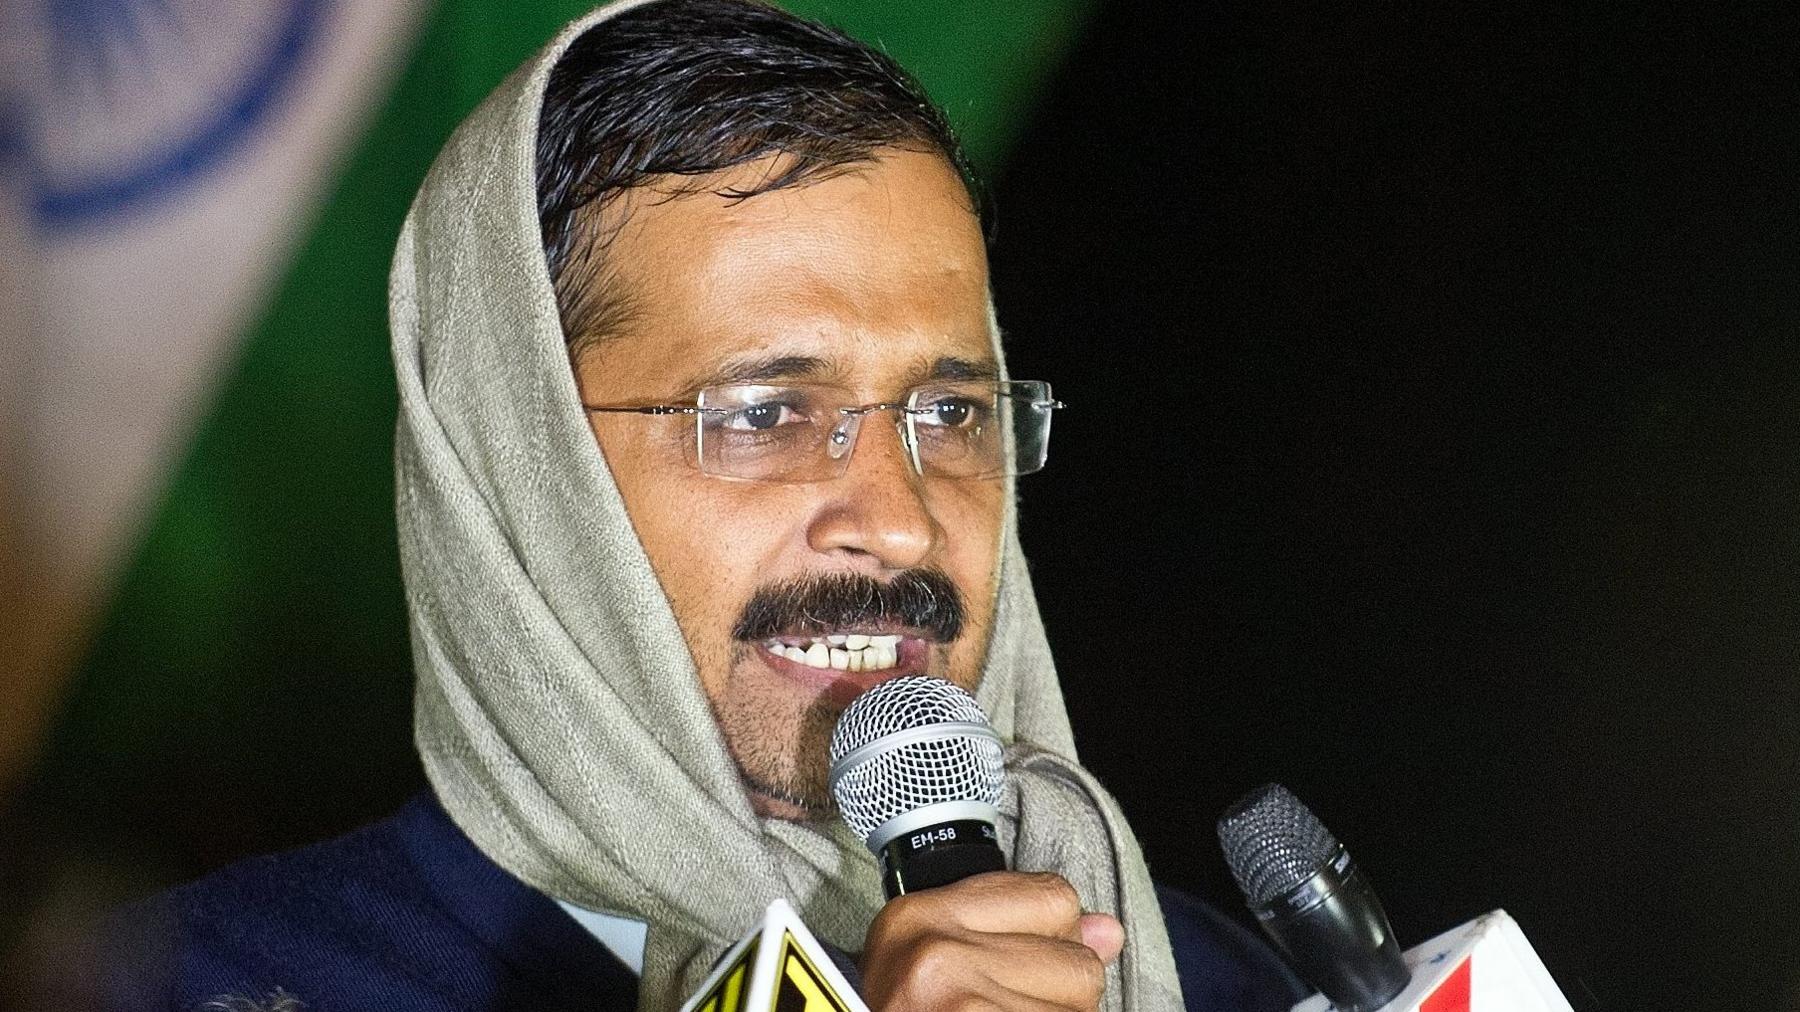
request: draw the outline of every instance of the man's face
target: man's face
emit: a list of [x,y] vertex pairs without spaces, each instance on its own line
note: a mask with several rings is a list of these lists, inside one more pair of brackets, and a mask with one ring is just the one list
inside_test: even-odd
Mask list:
[[[723,736],[760,812],[794,819],[826,808],[827,742],[837,714],[858,691],[887,678],[924,671],[974,689],[991,625],[1004,492],[1002,480],[922,477],[912,471],[890,411],[867,415],[843,476],[804,485],[740,481],[705,475],[691,462],[694,422],[689,415],[590,414],[592,428],[691,652]],[[947,375],[992,373],[985,246],[960,179],[939,156],[889,149],[871,163],[801,185],[736,201],[716,195],[766,179],[770,163],[753,163],[708,179],[704,192],[668,199],[641,190],[630,193],[602,219],[626,222],[604,254],[609,283],[627,299],[628,313],[615,335],[581,355],[575,377],[587,404],[692,404],[699,389],[754,373],[757,383],[822,382],[844,386],[858,404],[900,401],[913,385]],[[889,604],[938,600],[946,581],[963,607],[909,623],[860,606],[872,586],[890,593]],[[826,630],[803,619],[830,615]]]

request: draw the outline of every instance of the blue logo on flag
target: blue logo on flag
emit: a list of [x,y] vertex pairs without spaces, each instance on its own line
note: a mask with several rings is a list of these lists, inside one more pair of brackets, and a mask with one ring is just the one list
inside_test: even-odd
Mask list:
[[216,0],[40,0],[38,64],[20,95],[0,104],[0,157],[20,164],[30,188],[34,217],[42,228],[58,230],[126,215],[176,193],[216,170],[260,130],[290,91],[317,44],[331,0],[264,0],[260,3],[221,3]]

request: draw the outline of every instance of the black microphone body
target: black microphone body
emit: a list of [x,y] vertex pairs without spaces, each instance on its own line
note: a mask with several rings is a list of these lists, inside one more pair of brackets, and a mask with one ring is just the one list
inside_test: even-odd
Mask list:
[[1220,819],[1219,834],[1230,866],[1263,930],[1297,973],[1343,1012],[1373,1012],[1404,991],[1412,977],[1379,899],[1345,850],[1306,807],[1279,785],[1265,785],[1242,798]]
[[1341,846],[1334,857],[1303,883],[1268,904],[1250,906],[1264,930],[1301,977],[1312,983],[1344,1012],[1364,1012],[1380,1008],[1403,990],[1410,980],[1399,945],[1377,896]]
[[936,824],[896,837],[882,848],[878,856],[883,870],[883,886],[888,899],[916,891],[950,884],[983,872],[1006,870],[1005,858],[998,845],[994,824],[977,819],[959,819]]

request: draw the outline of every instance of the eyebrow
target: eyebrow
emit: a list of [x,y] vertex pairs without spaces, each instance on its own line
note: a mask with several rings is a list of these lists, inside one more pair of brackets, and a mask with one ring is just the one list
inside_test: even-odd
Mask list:
[[[837,379],[841,373],[840,367],[825,358],[807,355],[778,354],[729,361],[688,385],[693,390],[721,384],[783,382]],[[914,382],[955,381],[998,381],[1000,373],[997,364],[991,360],[976,360],[953,356],[942,356],[932,361],[929,366],[916,372]]]
[[821,357],[804,355],[771,355],[728,361],[712,372],[698,379],[692,386],[697,389],[706,386],[737,383],[755,383],[773,381],[813,380],[832,377],[836,370],[831,363]]
[[935,360],[927,370],[919,377],[921,381],[998,381],[1000,373],[996,362],[986,359],[977,361],[953,356],[945,356]]

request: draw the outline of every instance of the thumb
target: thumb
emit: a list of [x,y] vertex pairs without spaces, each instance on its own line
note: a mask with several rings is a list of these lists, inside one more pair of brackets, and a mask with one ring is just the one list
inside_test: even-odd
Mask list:
[[1082,944],[1093,950],[1104,962],[1110,964],[1119,956],[1124,944],[1124,930],[1122,924],[1113,916],[1101,913],[1088,913],[1079,918],[1078,927]]

